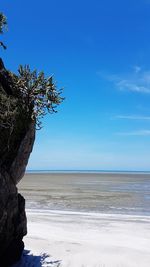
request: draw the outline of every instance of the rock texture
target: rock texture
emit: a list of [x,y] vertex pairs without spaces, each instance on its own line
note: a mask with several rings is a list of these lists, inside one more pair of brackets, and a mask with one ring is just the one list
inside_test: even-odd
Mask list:
[[33,121],[31,121],[31,117],[27,111],[27,107],[20,96],[16,92],[16,86],[14,82],[12,74],[6,70],[1,59],[0,60],[0,266],[7,267],[19,260],[23,250],[24,246],[22,239],[27,232],[27,226],[25,210],[25,199],[19,194],[16,186],[20,179],[23,177],[30,153],[31,153],[35,137],[35,125]]

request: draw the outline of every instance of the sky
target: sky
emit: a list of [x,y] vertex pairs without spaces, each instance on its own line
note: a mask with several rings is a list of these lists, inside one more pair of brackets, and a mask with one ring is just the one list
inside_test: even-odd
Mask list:
[[66,100],[59,106],[57,114],[47,115],[43,121],[43,128],[36,133],[36,141],[27,168],[29,170],[125,170],[150,171],[150,165],[150,14],[150,0],[102,0],[71,0],[45,0],[41,1],[37,0],[13,0],[1,0],[1,10],[8,18],[8,31],[1,38],[8,47],[6,51],[0,51],[6,67],[17,74],[18,64],[29,64],[32,69],[43,70],[47,76],[54,75],[58,88],[64,87],[63,95]]

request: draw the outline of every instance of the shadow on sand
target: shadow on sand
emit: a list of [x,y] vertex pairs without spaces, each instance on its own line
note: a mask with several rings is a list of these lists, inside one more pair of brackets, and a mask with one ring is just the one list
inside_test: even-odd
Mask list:
[[60,260],[52,261],[50,260],[50,256],[44,253],[38,256],[34,255],[32,255],[30,251],[26,250],[24,250],[21,260],[16,264],[11,267],[59,267],[61,266],[61,262]]

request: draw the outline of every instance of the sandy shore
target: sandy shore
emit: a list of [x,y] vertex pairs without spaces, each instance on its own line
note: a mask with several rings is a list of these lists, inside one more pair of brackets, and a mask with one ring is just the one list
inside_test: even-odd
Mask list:
[[27,174],[18,186],[20,192],[25,196],[26,200],[28,223],[28,235],[24,238],[26,250],[21,262],[14,267],[150,267],[150,216],[145,216],[150,214],[150,175],[138,174],[110,174],[76,173],[72,174],[68,173],[54,173],[40,174]]
[[[65,267],[150,267],[150,217],[142,216],[118,215],[98,214],[73,212],[45,211],[28,210],[27,214],[28,218],[28,236],[24,238],[26,249],[32,251],[34,260],[28,264],[24,262],[22,265],[17,265],[17,267],[25,267],[29,266],[38,267],[42,266]],[[41,255],[41,262],[36,260]],[[46,254],[50,255],[50,258],[47,258]],[[45,256],[45,261],[42,260]]]
[[19,192],[26,198],[26,208],[32,208],[54,210],[82,211],[89,212],[110,213],[129,214],[134,215],[139,214],[141,215],[150,214],[150,174],[138,174],[102,173],[55,173],[41,174],[36,173],[34,174],[26,174],[19,184],[18,186]]

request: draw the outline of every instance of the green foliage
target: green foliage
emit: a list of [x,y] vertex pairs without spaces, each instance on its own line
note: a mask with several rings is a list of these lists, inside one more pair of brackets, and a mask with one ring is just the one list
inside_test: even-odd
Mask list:
[[[65,99],[61,97],[62,89],[58,89],[55,84],[52,76],[46,78],[44,72],[39,73],[35,70],[32,71],[28,65],[24,66],[20,65],[18,71],[18,75],[16,75],[11,72],[5,70],[6,74],[3,78],[4,78],[9,88],[12,92],[9,96],[2,93],[4,88],[0,88],[0,127],[5,128],[12,128],[15,122],[14,117],[19,116],[19,112],[24,113],[27,120],[34,120],[38,130],[41,129],[41,119],[48,113],[57,113],[57,106]],[[4,29],[7,25],[7,21],[3,13],[0,13],[0,34],[4,33]],[[3,46],[4,49],[6,49],[5,45],[0,41],[0,46]]]
[[0,94],[0,104],[1,102],[0,107],[0,126],[4,128],[11,128],[14,122],[15,118],[16,107],[17,101],[11,97],[9,97],[3,94]]
[[[4,31],[4,30],[7,26],[7,20],[5,16],[1,11],[0,14],[0,33],[1,35]],[[0,41],[0,46],[2,46],[5,50],[6,48],[7,47],[3,44],[4,43]]]
[[5,27],[6,29],[7,24],[7,20],[4,14],[0,12],[0,34],[2,34],[4,29]]
[[26,112],[28,113],[32,120],[34,120],[39,130],[41,127],[41,119],[48,113],[56,113],[57,111],[57,107],[64,99],[65,98],[61,97],[62,91],[62,89],[57,89],[56,85],[53,80],[53,77],[46,78],[44,72],[37,73],[37,70],[31,71],[29,65],[25,65],[25,66],[20,65],[18,71],[18,76],[14,75],[12,76],[15,90],[18,96],[22,101],[22,103],[26,108]]

